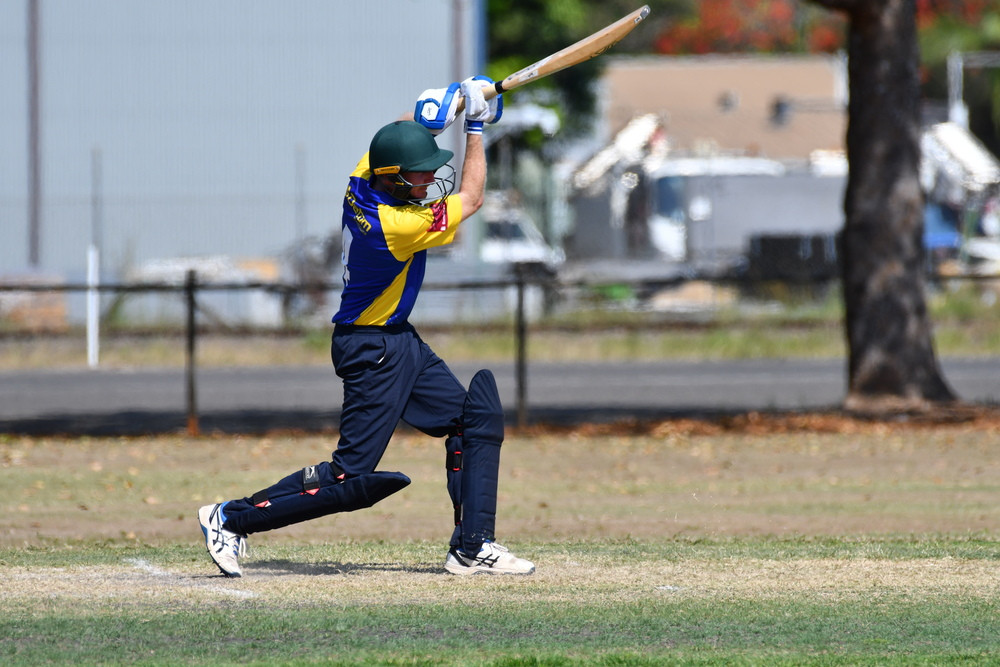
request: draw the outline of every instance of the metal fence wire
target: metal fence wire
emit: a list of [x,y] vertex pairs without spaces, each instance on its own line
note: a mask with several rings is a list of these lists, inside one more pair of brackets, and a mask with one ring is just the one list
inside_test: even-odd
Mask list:
[[[100,294],[117,295],[166,294],[183,307],[177,322],[182,322],[185,357],[185,392],[188,433],[199,434],[197,367],[198,336],[209,330],[230,328],[221,316],[206,305],[206,297],[211,293],[240,293],[261,292],[278,298],[285,304],[312,296],[340,292],[341,283],[202,282],[195,270],[188,270],[182,282],[102,283],[60,283],[30,282],[0,283],[0,323],[7,314],[3,305],[25,298],[37,304],[45,302],[43,297],[69,293],[87,294],[87,332],[88,360],[91,366],[96,366],[101,316]],[[424,290],[431,292],[467,293],[477,302],[487,293],[507,293],[512,295],[502,321],[513,319],[511,334],[514,340],[517,424],[524,427],[528,420],[527,390],[529,322],[539,318],[557,294],[564,298],[569,293],[597,295],[602,299],[613,299],[625,293],[647,299],[659,294],[696,283],[716,288],[738,288],[751,291],[775,284],[775,280],[765,280],[760,277],[697,279],[682,275],[639,280],[589,280],[565,281],[527,266],[517,266],[507,278],[483,281],[461,281],[425,284]],[[793,271],[781,281],[784,286],[827,292],[836,283],[835,276],[825,271]],[[927,276],[930,281],[996,281],[1000,275],[932,275]],[[45,334],[45,327],[29,323],[20,330]],[[19,324],[5,323],[3,331],[16,334]],[[818,248],[810,248],[809,252],[823,252],[821,241]]]

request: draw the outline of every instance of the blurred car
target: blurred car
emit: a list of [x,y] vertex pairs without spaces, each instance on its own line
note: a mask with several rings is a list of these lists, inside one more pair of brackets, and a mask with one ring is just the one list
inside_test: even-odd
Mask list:
[[483,220],[483,235],[481,240],[479,254],[482,261],[491,264],[527,263],[543,265],[547,268],[553,270],[564,262],[565,256],[561,249],[551,247],[526,211],[507,193],[499,192],[488,192],[481,213]]

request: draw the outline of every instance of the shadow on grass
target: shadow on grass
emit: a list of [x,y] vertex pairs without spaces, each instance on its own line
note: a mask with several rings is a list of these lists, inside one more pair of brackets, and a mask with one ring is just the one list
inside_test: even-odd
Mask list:
[[[29,436],[105,437],[168,434],[181,435],[187,431],[186,415],[177,411],[157,411],[133,410],[97,414],[52,414],[16,419],[0,420],[0,433]],[[336,433],[339,426],[340,411],[276,410],[241,410],[205,412],[200,417],[200,432],[204,434],[233,434],[256,435],[281,432],[318,433]],[[645,422],[682,418],[703,419],[717,419],[742,414],[750,409],[724,409],[709,407],[677,409],[627,408],[586,405],[575,408],[556,407],[541,405],[532,407],[529,424],[567,427],[584,423],[613,423],[625,420]],[[510,427],[517,423],[516,410],[505,410],[505,422]]]
[[253,561],[245,566],[246,573],[255,576],[322,576],[355,575],[374,572],[383,573],[396,572],[414,574],[447,574],[441,566],[432,564],[412,565],[393,563],[344,563],[340,562],[318,563],[301,562],[282,559]]

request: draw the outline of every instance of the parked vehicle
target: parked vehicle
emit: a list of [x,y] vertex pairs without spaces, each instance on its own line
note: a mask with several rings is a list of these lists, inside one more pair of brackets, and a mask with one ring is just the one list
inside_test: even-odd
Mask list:
[[480,243],[479,256],[482,261],[491,264],[530,263],[540,265],[550,270],[555,270],[564,260],[563,252],[550,246],[532,219],[509,193],[495,191],[487,193],[487,198],[481,213],[484,221],[482,238]]

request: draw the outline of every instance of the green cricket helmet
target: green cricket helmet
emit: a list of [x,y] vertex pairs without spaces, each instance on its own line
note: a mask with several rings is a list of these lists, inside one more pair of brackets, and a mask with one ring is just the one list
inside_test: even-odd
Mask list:
[[[396,121],[381,128],[372,139],[369,150],[369,166],[376,176],[395,176],[389,181],[393,187],[390,193],[396,198],[415,203],[424,203],[448,196],[455,188],[455,171],[448,163],[455,154],[451,151],[439,148],[434,137],[427,128],[415,121]],[[446,177],[437,177],[428,186],[427,196],[420,198],[410,198],[409,193],[414,186],[399,174],[406,172],[435,172],[445,166],[451,171]]]

